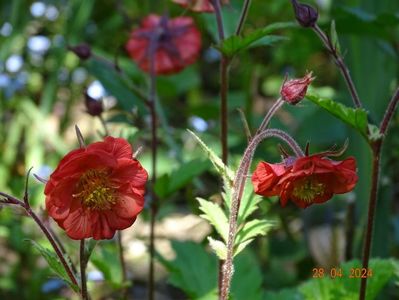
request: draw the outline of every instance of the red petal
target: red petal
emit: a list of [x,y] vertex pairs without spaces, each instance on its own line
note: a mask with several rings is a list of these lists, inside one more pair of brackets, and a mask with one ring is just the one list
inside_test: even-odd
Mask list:
[[146,171],[137,160],[129,159],[120,159],[116,168],[115,168],[110,176],[112,178],[112,182],[115,182],[120,184],[124,184],[128,183],[132,186],[137,188],[141,188],[143,189],[145,185],[148,178],[148,175]]
[[112,239],[115,233],[115,230],[111,228],[108,222],[106,215],[103,213],[99,213],[99,217],[97,221],[93,226],[93,239],[97,240],[106,239]]
[[90,144],[87,148],[87,152],[90,153],[96,153],[99,151],[104,151],[112,155],[112,157],[116,158],[117,159],[126,158],[131,159],[133,154],[131,145],[124,139],[122,138],[116,138],[109,136],[107,136],[102,142],[98,142]]
[[265,196],[273,196],[279,194],[279,190],[276,184],[280,178],[286,171],[284,164],[269,164],[265,162],[260,162],[257,167],[253,174],[252,178],[252,182],[254,186],[254,190],[257,194]]
[[99,216],[97,211],[86,209],[83,208],[77,200],[71,209],[71,210],[67,218],[59,225],[64,228],[68,236],[73,239],[78,240],[86,238],[92,237],[93,234],[92,225],[97,222]]

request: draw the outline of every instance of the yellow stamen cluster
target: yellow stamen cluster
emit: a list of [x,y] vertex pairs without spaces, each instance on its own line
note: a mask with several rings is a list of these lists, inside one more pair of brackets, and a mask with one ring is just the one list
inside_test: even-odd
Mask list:
[[308,176],[310,177],[305,177],[295,182],[295,186],[292,192],[292,195],[302,200],[307,203],[312,203],[317,196],[322,196],[325,192],[325,184],[321,182],[316,178],[312,176]]
[[72,197],[78,198],[81,202],[83,207],[95,210],[106,210],[111,208],[116,202],[114,189],[109,185],[108,179],[108,175],[106,170],[101,170],[91,169],[83,174],[79,180],[76,187],[76,192]]

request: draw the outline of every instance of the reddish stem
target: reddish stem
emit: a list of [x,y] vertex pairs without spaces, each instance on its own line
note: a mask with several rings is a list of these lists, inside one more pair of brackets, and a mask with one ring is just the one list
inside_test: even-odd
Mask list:
[[335,45],[333,45],[331,40],[320,28],[317,24],[312,28],[315,32],[320,38],[327,49],[332,56],[340,71],[346,83],[351,95],[352,99],[356,108],[362,108],[362,104],[357,92],[355,85],[350,75],[349,70],[344,61],[342,57],[339,53]]

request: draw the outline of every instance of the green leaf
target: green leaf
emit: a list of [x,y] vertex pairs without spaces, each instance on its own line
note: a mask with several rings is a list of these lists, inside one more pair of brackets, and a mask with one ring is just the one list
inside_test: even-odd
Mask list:
[[259,202],[263,199],[259,196],[253,193],[253,186],[249,179],[247,180],[242,197],[239,211],[238,220],[238,224],[241,224],[245,222],[245,221],[258,207]]
[[222,162],[222,161],[205,143],[193,132],[189,130],[188,131],[197,141],[206,153],[213,164],[217,171],[223,178],[225,182],[231,186],[231,185],[234,180],[234,172]]
[[376,141],[382,139],[383,136],[380,131],[380,128],[373,124],[369,124],[368,127],[369,132],[368,137],[370,141]]
[[338,118],[345,123],[350,126],[357,130],[360,134],[368,140],[367,134],[368,132],[368,126],[367,113],[364,109],[356,108],[356,109],[348,107],[342,104],[326,98],[322,98],[316,95],[312,94],[307,94],[306,98],[312,102],[326,110],[333,115]]
[[262,235],[262,236],[266,235],[269,230],[273,225],[270,221],[254,219],[246,223],[238,232],[236,237],[235,244],[238,245],[244,242],[254,238],[257,236]]
[[213,239],[214,238],[208,237],[208,241],[210,246],[217,256],[222,260],[226,260],[227,256],[227,248],[226,244],[221,241]]
[[122,78],[120,74],[110,65],[100,60],[96,59],[91,59],[87,61],[86,66],[89,72],[95,77],[99,80],[104,87],[111,95],[115,96],[118,102],[123,109],[127,111],[131,111],[134,107],[138,107],[139,111],[144,111],[144,105],[142,101],[136,97],[136,95],[132,92],[128,82]]
[[263,298],[263,299],[272,300],[303,300],[303,296],[295,289],[284,289],[277,292],[266,292]]
[[[158,254],[157,259],[167,268],[170,273],[169,280],[171,284],[181,289],[187,294],[189,299],[208,299],[206,300],[217,299],[215,293],[217,285],[217,260],[215,256],[205,251],[204,247],[194,242],[184,242],[172,241],[172,247],[176,255],[174,261],[169,261]],[[215,294],[214,298],[210,297]]]
[[292,22],[282,22],[280,23],[275,23],[262,28],[256,30],[243,37],[235,35],[235,34],[225,39],[217,48],[226,56],[231,57],[244,50],[251,47],[258,46],[271,45],[279,41],[286,39],[285,37],[271,35],[269,36],[270,33],[276,30],[297,26]]
[[194,160],[184,163],[178,168],[172,171],[171,174],[162,176],[155,184],[155,191],[159,197],[163,198],[167,197],[171,195],[183,187],[194,178],[195,178],[201,174],[205,171],[209,169],[210,165],[209,161],[205,161],[198,159],[194,159]]
[[228,221],[226,216],[223,210],[216,204],[212,202],[199,198],[197,198],[200,204],[199,210],[200,209],[205,214],[199,215],[203,218],[209,221],[215,228],[224,241],[227,243],[228,235]]
[[[316,300],[320,299],[333,300],[346,300],[357,299],[360,285],[361,278],[350,278],[355,274],[350,270],[361,270],[362,267],[360,261],[355,260],[343,264],[339,267],[334,268],[338,270],[342,270],[342,277],[336,277],[332,278],[330,274],[330,270],[326,270],[323,278],[314,278],[309,280],[299,287],[299,291],[304,295],[306,300]],[[366,300],[372,300],[376,298],[382,289],[390,280],[398,277],[399,264],[397,260],[391,259],[372,259],[369,264],[369,268],[373,273],[368,278],[368,282],[366,296]]]
[[75,292],[79,292],[79,287],[71,282],[71,281],[64,267],[57,256],[55,252],[49,249],[42,246],[36,242],[32,240],[28,239],[27,241],[29,241],[33,246],[42,256],[47,262],[52,271],[60,278],[68,284]]

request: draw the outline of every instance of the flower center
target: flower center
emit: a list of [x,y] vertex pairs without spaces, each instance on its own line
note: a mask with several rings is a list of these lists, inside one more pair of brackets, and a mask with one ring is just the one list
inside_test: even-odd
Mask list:
[[304,201],[305,202],[309,203],[313,202],[315,198],[319,196],[323,196],[325,192],[325,184],[321,182],[316,178],[312,176],[308,176],[301,179],[295,182],[295,186],[292,192],[292,195]]
[[73,194],[73,197],[78,198],[81,202],[83,207],[96,210],[105,210],[110,209],[112,205],[116,203],[115,194],[115,190],[110,185],[108,181],[108,174],[106,170],[101,170],[91,169],[84,173],[80,178],[77,184],[76,189],[77,193]]

